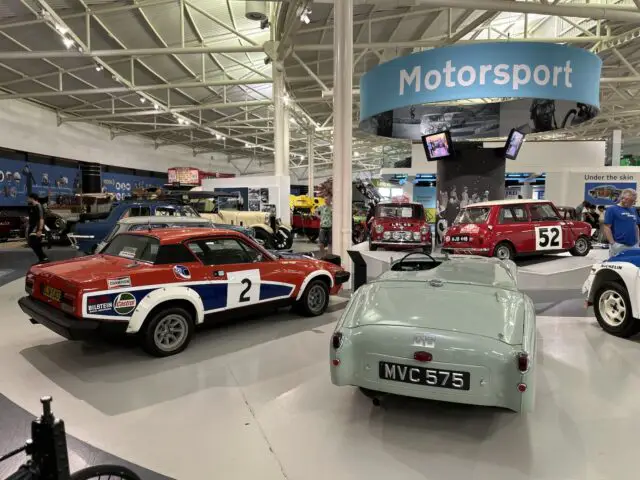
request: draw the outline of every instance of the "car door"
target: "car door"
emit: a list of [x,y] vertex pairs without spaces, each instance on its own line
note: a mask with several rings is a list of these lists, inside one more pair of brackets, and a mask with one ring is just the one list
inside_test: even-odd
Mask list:
[[541,253],[566,249],[570,239],[567,231],[568,227],[565,222],[561,220],[554,208],[549,203],[533,203],[529,205],[529,213],[534,231],[534,236],[535,242],[533,251]]
[[500,209],[494,231],[496,235],[496,241],[508,241],[513,244],[517,253],[525,253],[533,250],[534,242],[534,231],[529,219],[527,210],[521,205],[502,205]]
[[190,242],[188,246],[209,270],[212,288],[218,292],[219,298],[218,309],[233,309],[252,306],[257,304],[289,298],[295,289],[295,283],[278,282],[280,266],[278,262],[265,257],[263,253],[254,249],[247,244],[235,238],[223,237],[213,237],[206,239]]

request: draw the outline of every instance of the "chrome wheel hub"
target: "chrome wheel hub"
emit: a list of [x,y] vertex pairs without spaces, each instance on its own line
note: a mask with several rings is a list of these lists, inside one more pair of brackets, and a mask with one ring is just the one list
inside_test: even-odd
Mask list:
[[509,259],[510,255],[510,252],[508,248],[504,246],[499,246],[496,253],[497,258],[501,259],[502,260]]
[[613,327],[619,327],[624,322],[626,315],[626,304],[624,298],[617,291],[611,290],[606,290],[600,297],[598,305],[601,317],[607,324]]
[[172,314],[163,318],[156,326],[154,334],[154,342],[159,349],[167,352],[175,350],[181,346],[186,339],[188,326],[187,321],[182,315]]
[[307,304],[309,309],[314,313],[319,313],[324,308],[326,301],[326,293],[324,289],[319,285],[314,285],[310,290],[308,296]]
[[579,253],[584,253],[587,249],[588,248],[588,244],[586,240],[583,238],[581,238],[576,241],[575,247],[576,249]]

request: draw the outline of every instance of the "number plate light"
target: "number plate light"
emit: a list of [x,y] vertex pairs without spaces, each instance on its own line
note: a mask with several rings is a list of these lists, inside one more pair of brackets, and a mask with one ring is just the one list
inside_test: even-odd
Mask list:
[[423,351],[419,351],[414,353],[414,359],[421,362],[428,362],[432,361],[433,357],[431,353]]

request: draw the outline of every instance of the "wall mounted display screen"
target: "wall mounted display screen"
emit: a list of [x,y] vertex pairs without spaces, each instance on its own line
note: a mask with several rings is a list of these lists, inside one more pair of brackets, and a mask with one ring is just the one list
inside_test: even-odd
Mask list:
[[427,158],[430,161],[447,158],[452,156],[454,152],[450,132],[447,130],[429,135],[424,135],[421,137]]
[[0,206],[19,206],[26,205],[27,198],[30,193],[35,193],[44,198],[48,197],[51,203],[58,203],[59,197],[73,195],[79,190],[81,177],[80,170],[76,168],[46,163],[32,162],[14,159],[0,158]]
[[521,132],[515,129],[512,129],[507,139],[505,146],[505,158],[515,160],[522,145],[523,144],[525,135]]

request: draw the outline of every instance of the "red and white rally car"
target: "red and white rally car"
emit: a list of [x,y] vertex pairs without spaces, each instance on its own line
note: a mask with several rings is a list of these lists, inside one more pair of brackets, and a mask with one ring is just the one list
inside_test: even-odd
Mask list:
[[397,203],[379,203],[375,209],[375,216],[371,224],[369,247],[372,252],[379,248],[392,249],[412,249],[419,248],[430,252],[432,243],[430,227],[426,220],[424,208],[420,203],[399,202]]
[[583,221],[565,220],[550,201],[537,200],[505,200],[476,203],[466,206],[459,213],[452,226],[447,229],[442,247],[442,252],[490,256],[494,256],[503,259],[512,259],[517,256],[553,253],[568,251],[577,256],[586,256],[590,250],[591,225]]
[[178,230],[168,229],[117,235],[105,248],[101,254],[32,267],[26,278],[27,295],[19,300],[20,307],[32,320],[71,340],[82,339],[92,335],[113,332],[139,335],[144,349],[155,356],[166,356],[178,353],[186,348],[192,337],[195,326],[207,320],[217,320],[246,311],[251,308],[294,306],[304,315],[317,316],[325,312],[331,295],[338,293],[351,274],[335,264],[309,258],[277,258],[246,236],[231,230],[192,229]]

